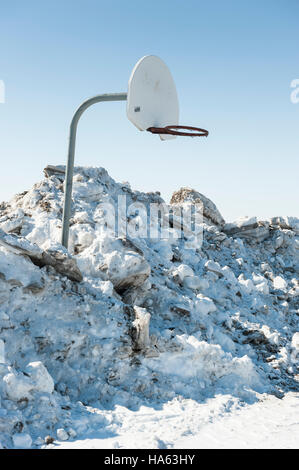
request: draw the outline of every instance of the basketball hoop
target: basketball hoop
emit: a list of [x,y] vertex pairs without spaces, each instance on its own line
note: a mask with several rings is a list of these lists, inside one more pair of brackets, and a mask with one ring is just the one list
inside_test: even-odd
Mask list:
[[[206,137],[210,134],[207,130],[195,127],[188,126],[174,125],[168,125],[170,126],[160,127],[150,127],[146,130],[154,134],[158,134],[161,135],[165,134],[177,136],[201,137]],[[182,130],[193,131],[191,132],[185,132]]]
[[[128,93],[110,93],[97,95],[83,102],[75,112],[71,122],[69,140],[67,165],[65,183],[62,231],[61,244],[68,249],[69,229],[71,212],[74,165],[77,128],[79,120],[85,110],[95,103],[115,101],[127,101],[127,118],[141,131],[147,131],[159,135],[161,140],[167,140],[174,139],[178,136],[201,137],[207,137],[209,133],[206,129],[179,125],[179,106],[176,87],[171,74],[166,64],[157,56],[149,55],[140,59],[135,66],[131,74],[128,85]],[[168,125],[171,121],[174,125]]]

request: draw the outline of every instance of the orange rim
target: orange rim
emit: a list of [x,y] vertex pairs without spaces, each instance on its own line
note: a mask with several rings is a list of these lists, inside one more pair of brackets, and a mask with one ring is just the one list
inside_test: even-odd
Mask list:
[[210,134],[207,130],[200,128],[188,126],[172,125],[168,125],[170,126],[160,127],[151,127],[146,130],[154,134],[166,134],[179,136],[200,137],[206,137]]

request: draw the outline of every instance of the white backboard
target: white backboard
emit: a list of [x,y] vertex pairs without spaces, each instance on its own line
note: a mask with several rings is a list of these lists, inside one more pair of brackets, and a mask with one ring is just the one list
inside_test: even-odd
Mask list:
[[[142,58],[138,61],[133,70],[128,85],[127,108],[127,115],[129,120],[140,130],[145,130],[151,127],[163,127],[169,125],[179,125],[179,106],[175,84],[168,68],[164,62],[157,56],[150,55]],[[161,140],[165,140],[175,138],[175,136],[169,135],[160,135]]]

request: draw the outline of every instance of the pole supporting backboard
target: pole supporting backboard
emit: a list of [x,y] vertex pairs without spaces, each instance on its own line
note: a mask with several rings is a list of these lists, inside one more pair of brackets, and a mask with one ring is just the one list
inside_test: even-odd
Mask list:
[[84,111],[92,105],[99,102],[110,101],[127,101],[127,93],[111,93],[109,94],[103,94],[95,96],[82,103],[76,111],[71,121],[69,139],[68,155],[66,172],[65,183],[65,192],[63,214],[62,237],[61,242],[64,247],[68,249],[69,227],[69,223],[71,211],[72,189],[74,165],[75,149],[77,128],[79,120]]

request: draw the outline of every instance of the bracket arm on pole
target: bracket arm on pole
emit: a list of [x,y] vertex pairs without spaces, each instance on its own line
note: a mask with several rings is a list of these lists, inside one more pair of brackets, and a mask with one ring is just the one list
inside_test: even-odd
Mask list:
[[63,214],[62,237],[61,242],[64,247],[68,249],[69,227],[69,223],[71,210],[72,187],[74,166],[75,148],[77,128],[78,122],[84,111],[92,105],[99,102],[110,101],[125,101],[127,98],[127,93],[111,93],[109,94],[101,94],[88,99],[81,104],[76,111],[72,119],[70,127],[69,140],[68,155],[65,182],[65,190]]

